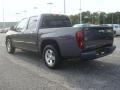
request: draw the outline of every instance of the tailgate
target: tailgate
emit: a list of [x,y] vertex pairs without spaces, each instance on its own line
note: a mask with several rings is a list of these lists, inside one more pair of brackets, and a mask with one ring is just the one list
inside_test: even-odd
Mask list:
[[84,32],[85,38],[84,37],[85,41],[85,49],[94,49],[105,46],[110,46],[111,45],[112,47],[113,43],[113,28],[111,27],[86,27],[88,28],[84,28]]

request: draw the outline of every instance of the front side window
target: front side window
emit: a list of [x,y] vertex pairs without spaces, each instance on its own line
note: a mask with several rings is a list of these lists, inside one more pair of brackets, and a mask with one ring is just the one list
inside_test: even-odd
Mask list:
[[17,25],[16,30],[19,31],[24,30],[27,26],[28,19],[24,19]]
[[39,17],[36,16],[32,17],[29,19],[28,28],[27,29],[29,30],[38,28],[37,27],[38,18]]

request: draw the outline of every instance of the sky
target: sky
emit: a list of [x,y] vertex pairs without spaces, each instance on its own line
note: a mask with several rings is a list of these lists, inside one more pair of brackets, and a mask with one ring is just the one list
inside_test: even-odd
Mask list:
[[[63,14],[64,10],[64,0],[0,0],[0,22],[4,21],[3,20],[3,5],[4,7],[4,18],[6,22],[17,21],[21,20],[20,19],[34,15],[38,15],[42,13],[54,13]],[[120,0],[81,0],[82,4],[82,11],[86,11],[88,10],[92,12],[98,12],[102,11],[107,12],[113,12],[120,11]],[[79,13],[80,5],[80,0],[66,0],[66,15],[71,15],[71,14],[73,15]],[[54,4],[50,5],[48,4],[49,2]],[[35,9],[32,7],[37,7],[37,9]],[[23,12],[23,11],[27,11],[28,12]],[[20,13],[21,14],[16,14],[16,13]]]

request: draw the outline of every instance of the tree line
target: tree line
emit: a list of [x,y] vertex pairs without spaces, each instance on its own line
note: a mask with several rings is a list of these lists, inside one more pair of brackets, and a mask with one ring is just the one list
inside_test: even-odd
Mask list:
[[[87,12],[82,12],[82,23],[98,24],[120,24],[120,12],[109,13],[101,12],[95,12],[91,13],[90,11],[85,11]],[[77,15],[71,15],[69,16],[72,23],[72,25],[80,23],[80,14],[75,14]]]
[[[17,22],[5,22],[5,27],[4,28],[7,28],[13,26],[17,24]],[[0,29],[3,28],[3,23],[4,22],[0,22]]]

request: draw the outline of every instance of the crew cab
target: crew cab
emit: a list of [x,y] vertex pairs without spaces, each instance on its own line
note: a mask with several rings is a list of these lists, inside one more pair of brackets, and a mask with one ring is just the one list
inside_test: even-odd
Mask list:
[[91,60],[105,56],[110,54],[114,51],[116,47],[113,44],[114,39],[113,36],[113,29],[112,27],[104,26],[96,26],[76,27],[72,27],[71,23],[68,17],[68,16],[56,14],[42,14],[38,16],[34,16],[27,18],[22,19],[15,27],[11,27],[11,31],[10,29],[6,34],[6,46],[8,53],[12,54],[14,53],[16,48],[17,48],[30,51],[38,52],[45,62],[46,65],[50,68],[57,68],[61,63],[63,59],[80,58],[84,60],[87,59],[87,60]]

